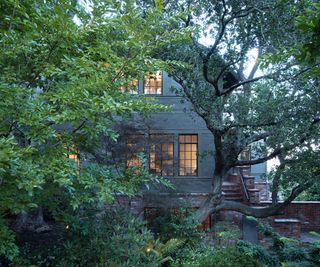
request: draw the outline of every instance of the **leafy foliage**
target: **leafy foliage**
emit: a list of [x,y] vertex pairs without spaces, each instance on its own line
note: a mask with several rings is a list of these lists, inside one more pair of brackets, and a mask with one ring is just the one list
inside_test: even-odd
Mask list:
[[174,238],[180,239],[185,241],[185,243],[190,245],[198,243],[204,237],[204,233],[200,229],[198,223],[194,221],[194,223],[190,222],[189,216],[192,216],[193,212],[192,209],[182,209],[177,210],[163,209],[162,211],[160,208],[160,213],[158,217],[153,221],[152,229],[155,233],[157,237],[159,237],[161,241],[166,242],[171,239]]
[[244,253],[244,254],[249,255],[257,259],[262,263],[267,266],[273,267],[274,266],[279,266],[279,261],[275,256],[271,256],[266,249],[260,246],[249,243],[245,241],[239,240],[236,245],[238,249]]
[[264,266],[252,255],[244,253],[234,246],[229,246],[221,248],[215,250],[209,247],[205,248],[205,247],[194,249],[189,250],[185,252],[184,256],[175,262],[172,266],[187,266],[202,267],[235,266],[235,264],[240,267],[245,266]]
[[273,241],[273,245],[271,251],[272,253],[276,255],[277,261],[284,266],[316,266],[320,264],[319,252],[320,252],[317,242],[313,243],[303,243],[298,240],[290,238],[284,237],[275,232],[270,226],[263,224],[259,224],[260,230],[265,236],[271,237]]
[[153,99],[119,91],[120,86],[129,87],[133,80],[138,79],[147,71],[166,69],[178,62],[155,60],[153,56],[154,50],[170,42],[175,42],[188,38],[190,30],[177,31],[169,29],[170,24],[175,22],[175,17],[164,17],[160,6],[146,10],[140,10],[134,1],[91,1],[88,10],[74,0],[53,1],[27,1],[6,1],[0,4],[0,32],[2,37],[0,44],[0,186],[0,213],[7,212],[15,214],[42,206],[50,210],[58,218],[62,211],[79,208],[84,203],[112,202],[114,192],[130,195],[135,194],[142,184],[152,182],[168,184],[165,180],[150,175],[142,168],[125,169],[123,165],[116,173],[114,168],[101,160],[101,139],[104,135],[116,142],[118,135],[113,128],[115,121],[130,119],[133,113],[147,116],[150,112],[168,110],[164,106],[156,103]]
[[319,35],[320,31],[320,17],[319,13],[320,11],[320,7],[319,3],[312,3],[312,0],[308,6],[304,11],[304,13],[297,17],[296,21],[296,25],[298,29],[300,29],[305,38],[303,39],[305,40],[300,46],[299,53],[296,55],[299,61],[305,62],[309,64],[319,63],[320,55],[320,49],[319,51],[320,41]]
[[73,215],[68,214],[65,220],[67,224],[65,237],[57,244],[52,244],[46,248],[43,248],[38,251],[28,252],[28,250],[23,254],[25,261],[36,266],[111,266],[156,266],[159,260],[156,255],[147,251],[148,244],[155,242],[151,233],[146,229],[142,220],[131,214],[126,210],[109,210],[98,215],[93,207],[88,207],[80,212]]
[[214,236],[220,246],[227,246],[235,244],[237,241],[241,239],[241,234],[240,230],[238,226],[228,222],[217,222],[214,226]]
[[11,261],[12,260],[16,257],[17,257],[19,253],[19,249],[15,242],[15,234],[9,228],[0,216],[1,223],[0,224],[0,262],[7,260]]
[[[189,1],[168,2],[164,10],[169,14],[174,14],[179,10],[192,10],[176,27],[183,28],[191,25],[198,26],[198,32],[192,35],[192,40],[158,51],[158,57],[183,61],[187,67],[171,69],[170,74],[181,86],[177,91],[179,95],[188,99],[192,105],[192,110],[202,117],[208,129],[213,134],[214,160],[215,171],[213,177],[212,199],[198,213],[198,220],[202,220],[211,212],[221,207],[240,211],[246,214],[262,217],[270,215],[271,209],[266,208],[262,210],[235,204],[222,199],[221,184],[230,169],[239,166],[260,164],[277,157],[283,157],[283,165],[297,164],[285,168],[297,171],[295,176],[273,179],[274,199],[281,187],[287,187],[289,178],[291,183],[288,203],[305,190],[317,186],[319,181],[310,167],[312,156],[319,155],[319,86],[318,75],[310,75],[318,66],[298,60],[295,54],[290,54],[291,48],[300,50],[301,44],[304,50],[312,43],[316,46],[318,17],[318,4],[313,5],[314,1],[251,1],[226,0],[213,2],[209,1],[199,1],[191,5]],[[249,149],[253,152],[251,160],[242,160],[238,158],[240,153]],[[308,162],[310,163],[300,176],[298,171]],[[307,31],[305,37],[301,27]],[[302,177],[309,177],[303,181]]]

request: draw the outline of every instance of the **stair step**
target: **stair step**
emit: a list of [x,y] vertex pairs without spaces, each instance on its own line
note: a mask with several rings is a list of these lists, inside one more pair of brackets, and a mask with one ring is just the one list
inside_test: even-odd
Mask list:
[[236,185],[239,185],[237,183],[226,181],[225,180],[222,184],[222,186]]
[[240,191],[240,186],[234,186],[224,187],[223,185],[222,190],[223,191]]
[[241,202],[243,201],[243,198],[235,197],[227,197],[226,195],[225,199],[228,200],[236,201]]
[[232,197],[240,197],[241,199],[242,195],[240,192],[229,193],[225,193],[224,191],[225,195],[225,196]]

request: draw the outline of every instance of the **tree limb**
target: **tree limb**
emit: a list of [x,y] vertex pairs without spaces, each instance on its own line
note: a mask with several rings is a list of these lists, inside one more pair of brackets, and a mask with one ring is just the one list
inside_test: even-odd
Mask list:
[[194,217],[197,221],[202,222],[207,218],[210,214],[225,210],[236,211],[248,216],[252,216],[256,218],[264,218],[281,214],[286,207],[300,194],[313,184],[310,182],[304,183],[306,184],[299,185],[292,189],[290,196],[283,202],[277,203],[277,204],[265,207],[259,207],[249,206],[240,202],[222,200],[219,204],[216,204],[214,199],[210,195],[208,198],[203,204],[196,212]]

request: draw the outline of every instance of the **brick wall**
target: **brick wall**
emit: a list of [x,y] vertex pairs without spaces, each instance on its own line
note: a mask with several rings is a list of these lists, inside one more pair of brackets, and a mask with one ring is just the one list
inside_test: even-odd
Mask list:
[[[281,215],[270,217],[268,220],[271,224],[276,227],[274,220],[277,219],[296,219],[300,221],[301,231],[305,232],[314,231],[320,232],[320,201],[294,201],[289,205]],[[260,204],[266,205],[270,205],[271,202],[261,202]]]
[[[306,232],[313,231],[320,232],[320,201],[293,201],[281,215],[270,217],[262,221],[269,222],[279,233],[294,237],[299,237],[300,232]],[[129,209],[134,213],[144,217],[144,210],[147,208],[166,207],[164,208],[189,207],[198,208],[205,201],[208,195],[204,193],[188,193],[184,194],[167,194],[147,195],[128,198],[120,195],[116,196],[115,206],[119,204]],[[222,211],[217,215],[216,220],[221,221],[228,220],[236,224],[241,224],[242,215],[240,213],[229,211]],[[269,201],[259,202],[259,206],[267,206],[272,203]]]
[[255,182],[255,188],[260,190],[259,191],[260,201],[268,201],[270,199],[269,196],[269,185],[265,182]]

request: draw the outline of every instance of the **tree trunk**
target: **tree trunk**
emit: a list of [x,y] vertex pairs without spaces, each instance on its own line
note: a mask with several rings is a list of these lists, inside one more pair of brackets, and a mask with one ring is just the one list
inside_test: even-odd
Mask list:
[[14,231],[18,232],[22,232],[25,228],[27,224],[28,218],[29,216],[27,211],[22,211],[17,217],[12,227],[14,230]]
[[207,199],[194,215],[194,219],[199,222],[203,222],[206,218],[214,212],[215,208],[216,207],[221,203],[222,199],[222,184],[224,176],[224,172],[223,172],[219,174],[215,173],[213,180],[213,188],[212,192]]
[[34,212],[30,212],[26,211],[21,212],[17,217],[12,227],[14,231],[18,232],[22,232],[23,230],[27,230],[31,231],[35,230],[44,226],[46,226],[43,215],[43,210],[41,206]]

